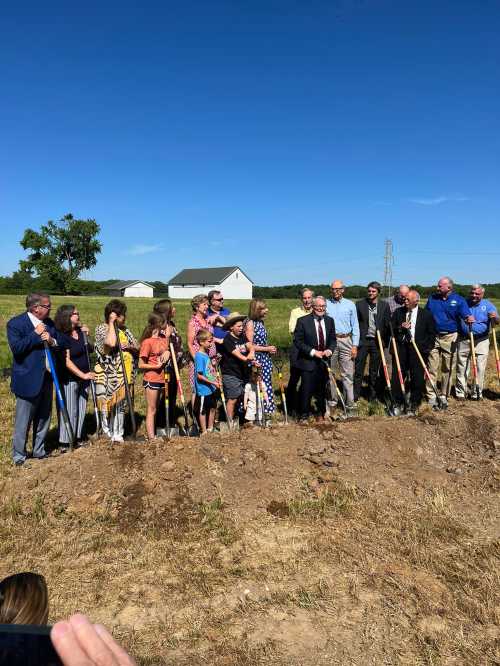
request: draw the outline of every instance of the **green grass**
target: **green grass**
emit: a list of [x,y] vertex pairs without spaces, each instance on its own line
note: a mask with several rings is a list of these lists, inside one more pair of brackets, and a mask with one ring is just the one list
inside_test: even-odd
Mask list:
[[[292,299],[272,299],[267,301],[270,310],[266,323],[269,333],[271,343],[279,347],[288,347],[290,343],[290,337],[288,331],[288,322],[290,310],[297,305],[297,301]],[[103,310],[110,297],[75,297],[53,296],[51,300],[53,304],[51,314],[53,318],[58,307],[65,303],[74,303],[78,308],[82,322],[88,325],[92,334],[95,326],[103,321]],[[9,319],[25,310],[24,296],[11,295],[0,296],[0,369],[11,367],[12,358],[6,336],[6,324]],[[143,298],[125,298],[128,307],[127,316],[127,324],[134,334],[139,337],[146,324],[148,315],[157,299]],[[185,344],[186,338],[187,322],[191,315],[190,301],[176,301],[175,305],[177,310],[176,322]],[[236,300],[229,300],[225,304],[230,310],[244,313],[248,312],[248,301]]]
[[[288,322],[291,309],[298,305],[298,299],[267,299],[269,311],[266,321],[270,342],[278,347],[288,347],[290,343],[290,336],[288,332]],[[75,297],[53,296],[52,300],[53,306],[51,314],[53,318],[56,311],[61,304],[68,303],[76,304],[80,313],[82,322],[86,323],[92,332],[96,325],[102,322],[105,304],[109,301],[109,297]],[[12,358],[6,336],[6,324],[9,319],[25,310],[24,297],[15,295],[2,295],[0,299],[0,369],[11,367]],[[141,334],[146,324],[148,314],[152,309],[156,299],[144,298],[125,298],[128,307],[127,318],[128,326],[138,338]],[[186,338],[187,322],[191,315],[190,302],[186,300],[174,302],[177,310],[176,323],[185,343]],[[229,300],[224,304],[232,311],[247,313],[249,301],[237,300]],[[500,308],[500,301],[492,300],[496,307]]]

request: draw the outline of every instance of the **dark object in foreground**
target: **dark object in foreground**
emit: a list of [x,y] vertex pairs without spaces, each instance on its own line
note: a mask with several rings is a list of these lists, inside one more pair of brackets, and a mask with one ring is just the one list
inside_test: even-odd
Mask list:
[[0,625],[0,666],[60,666],[62,663],[51,642],[50,633],[51,627],[30,625]]

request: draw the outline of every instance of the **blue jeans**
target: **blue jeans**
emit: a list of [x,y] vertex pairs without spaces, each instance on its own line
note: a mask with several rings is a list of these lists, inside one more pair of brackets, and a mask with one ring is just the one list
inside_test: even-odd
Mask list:
[[30,426],[33,428],[33,458],[39,458],[45,456],[45,439],[50,425],[53,387],[51,375],[46,371],[40,394],[29,399],[16,396],[16,408],[13,441],[13,462],[23,462],[26,458],[26,443]]

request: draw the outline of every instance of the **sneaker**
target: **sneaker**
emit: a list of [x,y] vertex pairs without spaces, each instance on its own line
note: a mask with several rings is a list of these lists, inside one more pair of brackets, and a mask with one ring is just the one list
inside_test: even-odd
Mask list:
[[465,396],[461,395],[455,395],[455,400],[458,401],[464,401],[466,400]]
[[437,398],[434,396],[428,399],[428,405],[433,408],[436,407],[437,402]]
[[447,407],[448,405],[448,401],[446,396],[445,395],[441,395],[440,397],[441,399],[441,403],[442,405]]
[[114,435],[111,437],[111,441],[117,443],[124,443],[124,439],[123,436],[119,435]]
[[155,433],[157,438],[167,437],[167,433],[165,428],[157,428]]

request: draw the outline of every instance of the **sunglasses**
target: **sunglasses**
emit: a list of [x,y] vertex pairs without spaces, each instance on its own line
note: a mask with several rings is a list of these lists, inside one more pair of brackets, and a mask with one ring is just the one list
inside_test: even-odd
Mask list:
[[77,311],[73,312],[71,316],[78,316],[81,314]]

